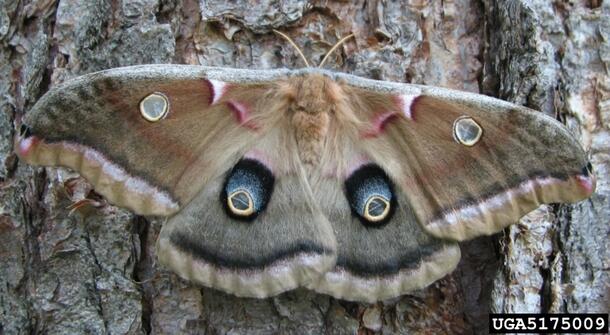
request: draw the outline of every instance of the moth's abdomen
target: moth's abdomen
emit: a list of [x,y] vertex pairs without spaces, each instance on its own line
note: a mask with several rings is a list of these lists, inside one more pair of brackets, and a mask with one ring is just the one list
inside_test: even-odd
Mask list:
[[318,165],[321,159],[329,129],[330,117],[327,113],[319,113],[315,114],[299,111],[292,116],[292,123],[301,161],[307,165],[316,166]]

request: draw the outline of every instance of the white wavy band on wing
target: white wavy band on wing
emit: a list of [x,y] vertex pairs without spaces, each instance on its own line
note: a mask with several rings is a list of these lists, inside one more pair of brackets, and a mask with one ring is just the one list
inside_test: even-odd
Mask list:
[[589,195],[594,188],[595,179],[591,176],[576,175],[565,180],[552,177],[538,177],[527,180],[514,187],[470,205],[454,209],[424,225],[426,230],[436,236],[456,240],[463,240],[485,234],[492,234],[515,222],[524,215],[543,204],[558,202],[570,202],[577,201]]
[[449,244],[428,257],[424,257],[416,267],[401,270],[394,274],[384,276],[364,277],[356,275],[342,268],[336,268],[324,274],[319,281],[306,286],[320,293],[328,294],[340,299],[372,303],[382,300],[396,297],[427,286],[453,271],[459,262],[461,254],[457,244]]
[[259,269],[234,269],[218,266],[194,256],[175,247],[171,242],[169,238],[165,238],[162,232],[157,245],[157,254],[161,263],[170,268],[183,278],[206,286],[211,287],[242,297],[266,298],[302,286],[315,280],[335,263],[334,255],[316,254],[303,252],[284,259],[278,260]]
[[167,216],[179,210],[179,203],[169,194],[139,177],[130,175],[126,170],[110,160],[97,150],[87,146],[65,141],[48,143],[33,136],[22,140],[19,144],[21,155],[25,160],[32,164],[39,165],[64,166],[76,170],[93,185],[96,191],[106,197],[109,202],[128,208],[139,214],[146,215],[156,215]]

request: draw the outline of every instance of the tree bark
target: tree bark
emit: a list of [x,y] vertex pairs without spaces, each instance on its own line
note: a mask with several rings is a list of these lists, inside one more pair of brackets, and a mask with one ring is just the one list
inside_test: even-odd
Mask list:
[[[610,228],[610,1],[486,0],[335,1],[275,0],[251,1],[189,0],[0,0],[0,263],[0,334],[227,334],[459,334],[486,334],[488,312],[609,312]],[[151,63],[178,63],[245,68],[303,67],[294,49],[270,30],[277,29],[289,34],[315,64],[339,38],[353,32],[357,37],[343,45],[328,64],[329,68],[370,78],[433,85],[483,93],[535,108],[564,122],[588,151],[599,181],[594,196],[575,205],[545,205],[503,232],[461,244],[463,259],[456,271],[423,290],[373,305],[351,303],[300,289],[268,299],[243,299],[188,283],[156,264],[154,246],[163,221],[146,219],[105,203],[81,177],[63,168],[32,168],[18,160],[12,149],[12,139],[22,116],[48,88],[75,76],[112,67]],[[66,207],[85,198],[88,205],[73,213]]]

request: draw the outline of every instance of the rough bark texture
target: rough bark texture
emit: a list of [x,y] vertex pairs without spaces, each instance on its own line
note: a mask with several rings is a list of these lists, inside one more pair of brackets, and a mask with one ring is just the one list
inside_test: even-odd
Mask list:
[[[488,312],[607,312],[609,304],[610,218],[610,0],[491,0],[330,1],[119,0],[0,0],[0,273],[0,334],[173,334],[325,334],[486,333]],[[589,152],[598,177],[598,189],[591,199],[575,205],[544,206],[502,233],[462,244],[463,261],[455,272],[426,289],[389,301],[368,306],[340,301],[302,289],[264,300],[242,299],[187,283],[155,264],[154,245],[162,222],[149,221],[103,203],[77,175],[64,169],[33,168],[19,162],[12,150],[12,137],[22,115],[53,85],[80,74],[113,67],[147,63],[181,63],[253,68],[302,67],[293,47],[269,31],[273,28],[287,32],[315,63],[341,37],[353,31],[357,37],[340,48],[329,66],[345,72],[378,79],[436,85],[487,94],[532,107],[562,120],[580,139]],[[70,214],[66,206],[86,198],[91,200],[79,213]]]

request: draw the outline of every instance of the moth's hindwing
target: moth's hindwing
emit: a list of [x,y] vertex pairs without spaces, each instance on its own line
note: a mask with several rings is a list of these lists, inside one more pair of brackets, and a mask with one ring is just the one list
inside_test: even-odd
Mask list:
[[[300,178],[285,175],[273,176],[274,182],[270,182],[270,176],[260,170],[266,169],[261,162],[246,160],[238,162],[232,170],[208,183],[192,202],[163,226],[158,242],[157,250],[160,261],[184,278],[240,296],[261,298],[271,296],[300,286],[309,285],[334,265],[336,258],[336,244],[333,231],[323,214],[315,210],[304,190]],[[235,201],[235,206],[227,205],[228,201]],[[236,194],[242,195],[239,199],[231,198]]]
[[[441,278],[455,269],[460,258],[460,251],[457,244],[441,240],[425,232],[417,222],[413,212],[403,194],[394,190],[393,182],[386,176],[381,167],[374,165],[364,165],[352,173],[345,181],[345,186],[330,179],[320,183],[316,189],[316,198],[326,216],[331,223],[337,240],[337,261],[335,267],[323,275],[320,280],[307,287],[346,300],[372,302],[398,296],[424,287]],[[373,201],[377,201],[378,209],[371,208]]]

